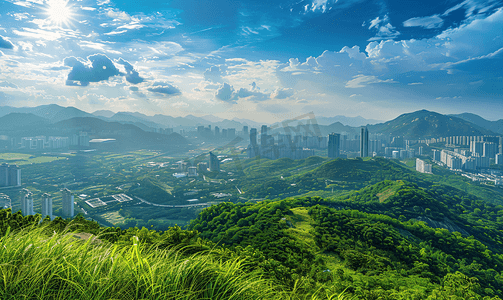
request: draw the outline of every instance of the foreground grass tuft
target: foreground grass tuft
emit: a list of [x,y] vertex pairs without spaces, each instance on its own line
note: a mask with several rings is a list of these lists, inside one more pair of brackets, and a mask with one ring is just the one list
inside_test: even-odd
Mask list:
[[247,263],[240,259],[222,261],[207,253],[202,253],[190,256],[183,256],[179,250],[162,250],[140,244],[135,236],[130,246],[120,246],[99,241],[91,237],[87,240],[77,239],[73,233],[44,235],[44,228],[36,228],[15,234],[8,233],[0,239],[0,299],[90,299],[175,299],[179,300],[202,299],[336,299],[341,297],[311,295],[299,297],[294,293],[282,290],[270,280],[262,278],[258,272],[244,273],[243,268]]

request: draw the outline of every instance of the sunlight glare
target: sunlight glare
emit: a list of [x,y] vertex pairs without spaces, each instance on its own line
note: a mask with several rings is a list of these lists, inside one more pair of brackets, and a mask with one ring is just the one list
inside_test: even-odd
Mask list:
[[48,6],[46,10],[49,16],[49,20],[53,23],[57,25],[67,24],[72,16],[72,11],[69,5],[67,0],[49,0],[47,3]]

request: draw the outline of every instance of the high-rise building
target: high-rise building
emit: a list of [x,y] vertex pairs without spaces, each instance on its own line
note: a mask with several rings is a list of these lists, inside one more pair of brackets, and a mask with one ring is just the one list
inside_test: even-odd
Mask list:
[[234,139],[235,137],[235,128],[228,128],[227,131],[227,137],[231,139]]
[[251,128],[250,131],[250,143],[252,146],[256,146],[257,144],[257,129],[255,128]]
[[90,139],[87,133],[88,132],[80,132],[79,135],[79,144],[80,146],[89,147],[89,143]]
[[494,158],[495,158],[495,156],[498,152],[498,148],[497,150],[498,145],[494,143],[490,142],[484,142],[483,145],[483,157]]
[[1,165],[0,166],[0,187],[16,186],[20,186],[21,184],[21,169],[16,165],[9,165],[5,163]]
[[430,164],[426,164],[423,160],[416,158],[416,171],[423,173],[432,173],[432,165]]
[[219,172],[220,170],[220,163],[217,156],[215,155],[211,152],[209,152],[209,167],[211,172]]
[[432,150],[433,152],[433,160],[439,162],[441,161],[441,151],[439,150],[434,149]]
[[243,126],[243,135],[246,136],[249,134],[248,130],[248,126]]
[[369,141],[369,135],[367,127],[362,127],[360,133],[360,157],[368,157]]
[[69,218],[73,218],[74,216],[74,196],[71,191],[66,188],[62,190],[62,212],[63,216]]
[[503,154],[500,153],[496,155],[495,159],[495,163],[498,165],[503,165]]
[[53,213],[52,202],[52,198],[50,194],[46,193],[45,192],[42,196],[42,219],[43,219],[47,216],[49,216],[52,221],[53,218]]
[[483,150],[484,144],[483,142],[475,141],[471,141],[470,144],[470,152],[472,152],[472,154],[478,154],[479,156],[483,156]]
[[199,136],[202,136],[204,133],[204,127],[203,125],[199,125],[197,128],[197,132]]
[[261,142],[261,147],[266,147],[268,143],[267,126],[268,125],[262,125],[261,130],[261,138],[260,136]]
[[208,163],[204,162],[201,162],[197,164],[198,171],[202,173],[206,172],[208,168]]
[[215,137],[219,137],[220,133],[220,130],[218,126],[215,126],[214,131],[214,133]]
[[261,134],[267,134],[267,128],[268,130],[267,125],[262,125],[261,128]]
[[9,186],[9,165],[5,163],[1,165],[0,166],[0,186],[4,187]]
[[339,157],[340,149],[340,134],[332,133],[330,133],[328,139],[328,157],[331,158],[335,158]]
[[35,215],[33,208],[33,197],[32,193],[28,190],[23,188],[20,192],[21,211],[22,211],[23,216],[31,215]]
[[189,167],[188,170],[188,176],[195,176],[199,175],[197,173],[197,168],[195,167]]
[[499,153],[502,154],[503,154],[503,137],[499,137]]

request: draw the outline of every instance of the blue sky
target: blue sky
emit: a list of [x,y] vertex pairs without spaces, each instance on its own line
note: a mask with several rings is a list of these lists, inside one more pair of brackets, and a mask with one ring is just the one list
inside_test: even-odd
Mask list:
[[224,118],[246,118],[270,123],[311,112],[319,116],[345,115],[387,120],[406,112],[425,109],[446,113],[474,112],[490,120],[502,119],[503,69],[503,1],[451,0],[444,1],[282,0],[256,0],[250,1],[216,0],[125,1],[99,0],[66,1],[62,0],[0,0],[0,105],[31,106],[54,103],[64,106],[73,106],[90,112],[105,109],[115,111],[138,111],[149,115],[160,113],[176,116],[212,114]]

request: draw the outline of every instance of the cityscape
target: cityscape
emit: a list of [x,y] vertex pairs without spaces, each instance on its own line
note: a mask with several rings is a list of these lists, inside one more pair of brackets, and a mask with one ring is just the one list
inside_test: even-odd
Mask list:
[[435,300],[503,300],[503,0],[394,1],[324,0],[169,0],[1,0],[0,13],[0,299],[49,300]]

